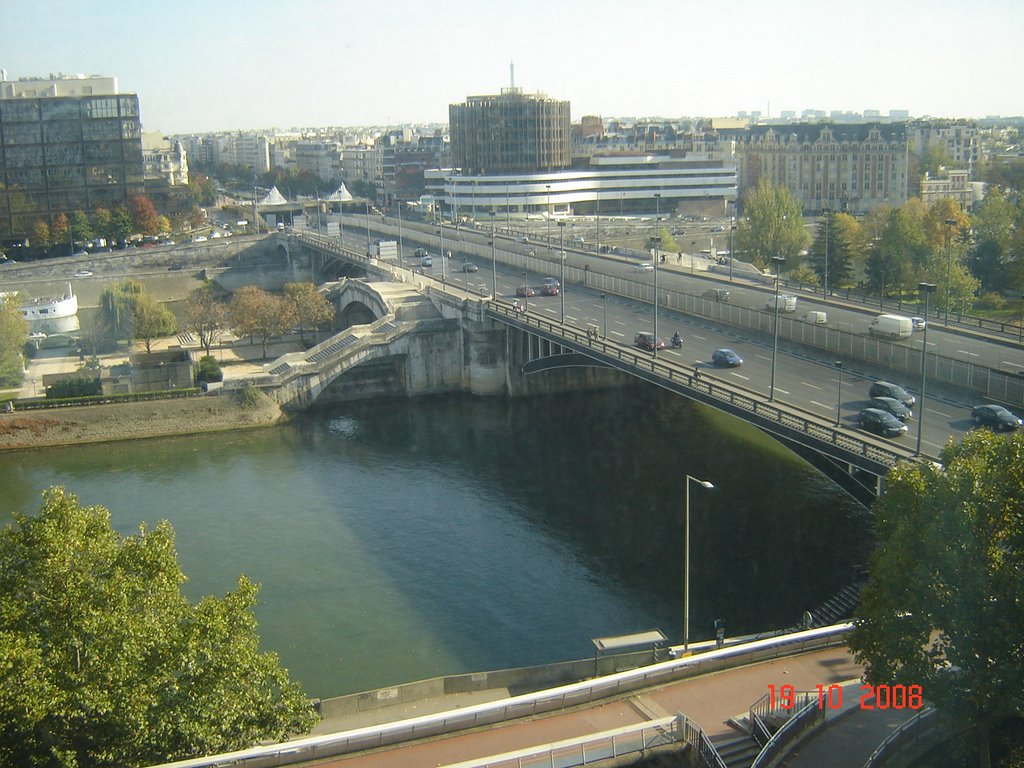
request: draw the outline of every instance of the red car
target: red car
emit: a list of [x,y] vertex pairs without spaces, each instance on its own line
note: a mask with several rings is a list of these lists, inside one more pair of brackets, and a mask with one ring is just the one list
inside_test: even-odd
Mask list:
[[541,294],[547,296],[555,296],[559,295],[559,286],[556,284],[543,284],[540,289]]
[[535,292],[533,288],[528,286],[521,286],[516,289],[516,295],[520,297],[531,297],[535,296]]
[[664,349],[665,345],[664,340],[659,337],[655,337],[653,333],[647,332],[640,332],[635,335],[634,344],[638,348],[650,351]]

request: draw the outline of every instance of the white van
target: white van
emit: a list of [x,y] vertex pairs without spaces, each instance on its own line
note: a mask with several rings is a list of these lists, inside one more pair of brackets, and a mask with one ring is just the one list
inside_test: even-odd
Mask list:
[[802,316],[802,321],[812,324],[821,324],[823,325],[827,323],[827,314],[822,311],[809,311]]
[[778,302],[778,311],[791,313],[796,311],[797,303],[797,297],[790,295],[780,295],[769,299],[765,306],[766,310],[774,312],[776,301]]

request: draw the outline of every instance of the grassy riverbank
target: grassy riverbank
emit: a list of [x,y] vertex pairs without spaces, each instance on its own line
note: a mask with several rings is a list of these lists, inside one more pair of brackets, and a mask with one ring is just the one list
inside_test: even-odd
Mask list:
[[0,450],[91,443],[268,426],[276,423],[283,417],[280,408],[266,395],[258,393],[254,403],[244,403],[232,396],[207,396],[29,411],[0,414]]

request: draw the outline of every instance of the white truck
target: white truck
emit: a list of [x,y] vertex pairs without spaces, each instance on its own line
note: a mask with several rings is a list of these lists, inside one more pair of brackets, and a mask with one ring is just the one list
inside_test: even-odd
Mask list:
[[383,240],[373,245],[372,250],[372,256],[378,259],[387,260],[398,260],[398,243],[395,241],[383,241]]
[[911,318],[893,314],[880,314],[873,319],[869,327],[869,335],[876,337],[890,339],[903,339],[910,338],[913,333],[913,322]]
[[790,295],[778,295],[780,296],[770,298],[765,306],[766,310],[771,311],[775,310],[776,301],[778,302],[778,311],[789,313],[795,312],[797,308],[797,297]]

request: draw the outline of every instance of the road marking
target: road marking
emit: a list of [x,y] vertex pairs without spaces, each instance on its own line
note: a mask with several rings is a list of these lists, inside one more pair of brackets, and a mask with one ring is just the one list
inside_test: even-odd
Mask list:
[[956,350],[957,355],[958,354],[964,354],[965,356],[974,357],[979,357],[979,354],[970,352],[966,350]]
[[703,337],[699,335],[693,334],[691,334],[691,337],[698,340],[703,341],[707,341],[706,337]]
[[811,400],[810,403],[824,409],[831,409],[831,406],[829,405],[824,404],[817,401]]
[[933,413],[942,417],[950,419],[954,417],[950,414],[946,413],[929,408],[927,412]]
[[566,320],[571,322],[575,324],[577,322],[577,318],[568,314],[565,315]]
[[756,355],[759,359],[768,360],[770,361],[773,358],[764,355],[756,354]]
[[735,372],[730,372],[731,374],[732,375],[747,381],[751,380],[750,379],[749,377]]
[[782,394],[787,395],[791,393],[778,387],[775,387],[775,391]]
[[624,334],[613,330],[611,333],[616,336],[623,337],[626,335]]
[[820,391],[823,388],[816,385],[814,385],[805,381],[802,381],[801,384],[815,389]]

